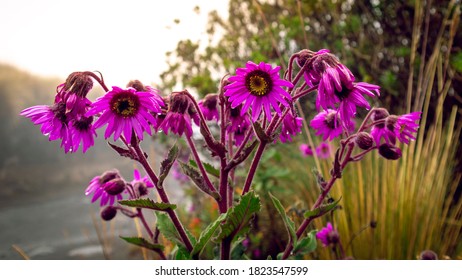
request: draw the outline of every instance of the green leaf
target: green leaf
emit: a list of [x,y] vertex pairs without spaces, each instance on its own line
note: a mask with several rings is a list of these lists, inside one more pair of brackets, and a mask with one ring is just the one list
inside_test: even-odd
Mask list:
[[216,230],[220,224],[226,217],[226,213],[224,213],[219,216],[213,223],[209,224],[205,230],[201,233],[198,240],[193,249],[190,256],[194,257],[200,254],[205,246],[211,238]]
[[187,249],[183,246],[179,246],[181,245],[177,246],[177,250],[175,256],[175,260],[191,260],[191,258],[190,254]]
[[[213,176],[217,178],[219,178],[220,174],[220,171],[212,165],[206,162],[202,162],[203,165],[206,172]],[[191,159],[189,162],[190,165],[196,168],[198,168],[198,167],[197,163],[193,160]]]
[[181,238],[179,234],[174,225],[166,213],[156,212],[157,222],[157,226],[160,232],[162,233],[164,237],[173,243],[177,245],[181,245],[184,246]]
[[274,196],[270,193],[269,194],[270,196],[274,205],[281,216],[285,225],[286,228],[289,235],[290,241],[292,244],[296,244],[297,240],[297,239],[294,222],[288,217],[283,206],[279,200]]
[[207,185],[203,177],[197,169],[186,163],[179,161],[179,162],[184,174],[188,176],[195,184],[199,189],[215,198],[215,199],[220,200],[219,198],[219,194],[216,192],[211,191]]
[[159,180],[158,186],[162,186],[163,182],[167,176],[173,164],[178,156],[179,150],[178,146],[176,144],[172,146],[168,152],[167,157],[161,162]]
[[125,237],[121,236],[119,237],[129,243],[142,247],[155,251],[159,251],[158,250],[162,251],[164,248],[164,246],[160,244],[155,244],[151,243],[145,239],[141,237]]
[[148,198],[139,198],[141,199],[125,200],[119,200],[118,202],[122,205],[139,208],[145,208],[154,210],[159,211],[165,211],[169,209],[173,209],[172,210],[176,209],[176,205],[174,204],[165,203],[161,202],[155,202],[152,200]]
[[305,212],[304,217],[307,218],[314,218],[319,217],[325,214],[335,208],[342,198],[341,196],[338,200],[331,203],[324,204],[313,210],[309,210]]
[[242,196],[238,204],[229,209],[227,213],[227,217],[225,223],[219,225],[221,230],[219,234],[215,239],[219,241],[229,236],[234,237],[245,234],[250,228],[250,222],[256,213],[261,210],[260,198],[252,191]]
[[309,232],[307,236],[299,240],[295,245],[293,250],[294,254],[307,254],[312,252],[316,250],[317,245],[316,236],[317,230],[313,230]]

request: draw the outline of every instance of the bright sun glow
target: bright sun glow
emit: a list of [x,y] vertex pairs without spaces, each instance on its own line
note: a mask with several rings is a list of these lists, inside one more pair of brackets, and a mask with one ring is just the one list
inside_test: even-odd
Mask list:
[[[0,37],[3,41],[0,45],[0,62],[12,64],[36,74],[58,76],[63,78],[73,71],[96,70],[102,72],[108,85],[125,86],[129,79],[138,79],[145,83],[159,83],[159,75],[167,66],[165,53],[174,49],[178,41],[189,38],[195,40],[202,38],[206,40],[205,31],[208,13],[216,9],[222,16],[227,14],[227,0],[189,0],[150,1],[140,0],[122,1],[82,0],[78,1],[44,0],[40,1],[28,0],[2,0],[0,11]],[[194,11],[195,5],[200,7],[199,14]],[[180,19],[179,23],[175,24],[175,19]]]

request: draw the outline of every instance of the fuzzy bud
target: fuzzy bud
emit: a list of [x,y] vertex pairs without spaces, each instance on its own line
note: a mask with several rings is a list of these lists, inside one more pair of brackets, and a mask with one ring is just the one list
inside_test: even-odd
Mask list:
[[369,224],[372,229],[375,229],[377,226],[377,221],[373,220],[369,222],[371,223]]
[[400,158],[401,158],[402,154],[401,150],[398,147],[385,143],[379,146],[379,154],[385,158],[391,160],[396,160]]
[[194,108],[190,108],[190,101],[187,95],[182,92],[175,92],[170,95],[169,107],[169,111],[181,114],[189,113],[190,110],[193,110],[195,114],[195,112]]
[[119,178],[115,178],[117,179],[114,179],[105,184],[104,190],[109,194],[112,195],[117,195],[121,193],[125,190],[125,185],[126,185],[125,181]]
[[375,121],[383,119],[389,116],[389,112],[386,109],[382,108],[379,108],[375,109],[371,116],[372,121]]
[[127,87],[131,87],[133,88],[138,92],[144,92],[148,91],[141,81],[137,80],[131,80],[127,85]]
[[103,184],[108,182],[116,178],[120,178],[120,174],[119,174],[118,170],[111,170],[103,173],[100,177],[100,183]]
[[93,82],[92,78],[83,72],[73,72],[73,73],[69,75],[64,84],[63,90],[66,91],[71,92],[75,94],[80,97],[85,97],[92,88],[93,86]]
[[107,206],[102,210],[100,214],[102,219],[106,221],[110,221],[111,220],[115,217],[117,213],[117,209],[115,207],[111,206]]
[[296,59],[297,64],[300,68],[304,66],[307,61],[312,58],[315,54],[316,53],[312,51],[307,49],[304,49],[295,54],[297,58]]
[[329,232],[327,237],[329,242],[329,243],[333,244],[337,244],[339,242],[340,238],[340,237],[337,231],[335,230]]
[[367,150],[371,148],[374,143],[374,141],[372,137],[369,133],[365,132],[361,132],[359,133],[358,133],[355,139],[355,142],[358,147],[364,150]]
[[144,196],[148,194],[148,189],[145,183],[143,182],[137,182],[134,184],[134,188],[137,193],[140,197]]
[[422,260],[438,260],[438,257],[436,253],[430,250],[426,250],[422,252],[421,251],[420,258]]

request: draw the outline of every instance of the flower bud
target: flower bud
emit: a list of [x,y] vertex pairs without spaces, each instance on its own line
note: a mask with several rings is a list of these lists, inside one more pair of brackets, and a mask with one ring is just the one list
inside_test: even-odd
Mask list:
[[369,133],[365,132],[361,132],[359,133],[358,133],[355,139],[355,142],[358,147],[364,150],[367,150],[373,146],[374,142],[373,138],[372,137]]
[[337,244],[339,242],[340,238],[340,237],[337,231],[335,230],[333,230],[329,232],[327,237],[329,242],[329,243],[333,244]]
[[104,189],[108,194],[113,195],[117,195],[121,193],[125,190],[125,185],[126,185],[125,181],[120,178],[116,178],[106,183]]
[[369,224],[372,229],[376,228],[377,226],[377,221],[373,220],[369,222],[371,223]]
[[175,92],[170,95],[169,107],[169,111],[180,114],[191,113],[188,111],[193,110],[195,114],[195,112],[194,108],[190,108],[190,101],[187,95],[182,92]]
[[102,210],[100,214],[102,219],[106,221],[110,221],[111,220],[115,217],[117,213],[117,209],[115,207],[111,206],[107,206]]
[[116,178],[120,178],[120,174],[119,174],[118,170],[111,170],[103,173],[100,177],[100,183],[103,184],[108,182]]
[[141,81],[137,80],[131,80],[127,85],[127,87],[131,87],[133,88],[138,92],[144,92],[148,91]]
[[401,158],[402,154],[401,150],[398,147],[385,143],[379,146],[379,154],[385,158],[391,160],[396,160],[400,158]]
[[305,63],[315,55],[315,52],[312,51],[307,49],[304,49],[295,54],[297,56],[296,61],[298,65],[300,68],[304,66]]
[[93,82],[92,78],[83,72],[73,72],[73,73],[69,75],[64,84],[63,90],[69,92],[71,92],[75,94],[80,97],[85,97],[92,88],[93,86]]
[[379,108],[375,109],[371,116],[372,121],[375,121],[383,119],[389,116],[389,112],[386,109],[382,108]]
[[430,250],[426,250],[422,252],[421,251],[420,258],[422,260],[438,260],[438,257],[436,253]]
[[140,197],[148,194],[148,189],[145,183],[141,181],[139,181],[134,184],[134,188],[137,193]]

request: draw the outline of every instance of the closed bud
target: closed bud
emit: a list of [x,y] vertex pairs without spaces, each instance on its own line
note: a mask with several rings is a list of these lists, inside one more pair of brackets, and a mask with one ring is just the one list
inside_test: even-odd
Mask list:
[[182,114],[191,113],[195,113],[195,112],[194,108],[191,108],[190,103],[191,102],[186,94],[182,92],[175,92],[170,95],[169,110],[170,111],[176,113]]
[[118,170],[111,170],[103,173],[100,177],[100,183],[103,184],[108,182],[116,178],[120,178],[120,174],[119,174]]
[[305,63],[315,55],[315,52],[312,51],[307,49],[304,49],[295,54],[297,56],[296,61],[298,65],[300,68],[304,66]]
[[148,189],[145,183],[140,181],[134,184],[134,188],[139,196],[141,197],[147,195],[148,193]]
[[111,220],[115,217],[117,213],[117,209],[115,207],[111,206],[107,206],[102,210],[100,214],[102,219],[106,221],[110,221]]
[[426,250],[422,252],[421,251],[420,258],[422,260],[438,260],[438,257],[436,253],[430,250]]
[[370,222],[370,227],[373,229],[377,227],[377,221],[373,220],[371,221]]
[[371,116],[372,121],[375,121],[383,119],[389,116],[389,112],[386,109],[382,108],[379,108],[375,109]]
[[374,142],[373,138],[372,137],[369,133],[365,132],[362,132],[358,133],[355,139],[355,142],[358,147],[364,150],[368,150],[369,149],[373,146]]
[[131,87],[133,88],[138,92],[144,92],[148,91],[141,81],[137,80],[131,80],[127,85],[127,87]]
[[64,84],[64,91],[71,92],[75,94],[80,97],[86,97],[86,96],[93,86],[93,82],[92,78],[83,72],[73,72],[73,73],[69,75]]
[[401,150],[398,147],[385,143],[379,146],[379,154],[385,158],[391,160],[397,160],[397,159],[401,158],[402,154]]
[[124,180],[120,178],[116,178],[112,180],[105,184],[104,189],[108,194],[113,195],[117,195],[121,193],[125,190],[125,186],[126,184]]
[[329,242],[329,243],[333,244],[337,244],[339,242],[340,238],[340,237],[337,231],[335,230],[329,232],[327,237]]

